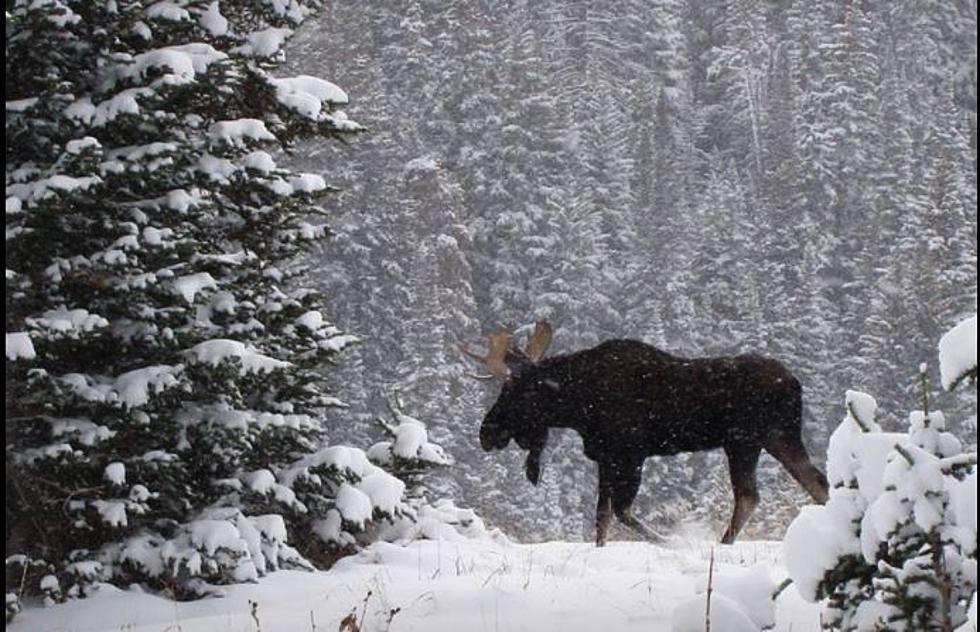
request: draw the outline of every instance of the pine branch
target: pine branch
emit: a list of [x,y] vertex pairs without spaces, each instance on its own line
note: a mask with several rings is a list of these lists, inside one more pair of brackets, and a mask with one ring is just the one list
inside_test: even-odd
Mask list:
[[861,417],[857,413],[852,401],[847,402],[847,408],[848,412],[851,417],[863,432],[867,433],[871,433],[872,431],[871,427],[867,425]]

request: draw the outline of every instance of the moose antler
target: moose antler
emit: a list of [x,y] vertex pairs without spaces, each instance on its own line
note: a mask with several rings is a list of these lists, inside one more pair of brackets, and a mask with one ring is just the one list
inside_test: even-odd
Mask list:
[[489,345],[487,354],[483,357],[460,344],[460,348],[463,353],[487,366],[490,371],[490,375],[477,375],[472,377],[482,380],[490,380],[509,377],[510,371],[505,362],[511,333],[507,328],[501,327],[489,336]]
[[551,343],[553,332],[552,326],[547,321],[541,320],[536,321],[534,330],[528,340],[524,354],[533,362],[539,361],[544,355]]

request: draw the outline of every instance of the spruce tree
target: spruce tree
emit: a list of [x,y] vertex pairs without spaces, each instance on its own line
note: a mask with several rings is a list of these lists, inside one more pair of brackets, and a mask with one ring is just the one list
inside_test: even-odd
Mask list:
[[334,84],[311,76],[275,77],[284,40],[313,9],[302,1],[197,3],[52,1],[14,3],[8,15],[6,54],[7,317],[5,534],[7,558],[26,565],[24,588],[55,598],[83,594],[91,581],[144,582],[182,599],[213,591],[212,584],[250,580],[272,569],[324,563],[372,520],[398,513],[403,485],[352,448],[325,445],[323,414],[341,402],[324,388],[320,367],[355,340],[324,320],[322,297],[291,282],[303,273],[295,258],[327,233],[316,201],[332,190],[321,174],[297,172],[276,164],[276,153],[307,137],[344,137],[361,129],[339,109],[349,98]]

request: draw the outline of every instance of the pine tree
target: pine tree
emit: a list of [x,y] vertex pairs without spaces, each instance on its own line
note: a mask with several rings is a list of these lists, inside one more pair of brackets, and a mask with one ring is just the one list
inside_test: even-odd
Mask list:
[[274,153],[310,136],[342,137],[361,129],[339,109],[349,98],[336,85],[311,76],[275,77],[283,41],[312,10],[302,2],[197,4],[59,1],[14,4],[7,24],[7,456],[6,553],[31,566],[27,588],[57,597],[82,594],[90,581],[145,582],[181,598],[205,594],[216,584],[247,580],[279,567],[309,568],[311,556],[326,564],[336,547],[350,545],[371,520],[398,514],[401,482],[368,463],[362,451],[341,446],[324,447],[323,413],[341,402],[322,387],[321,365],[355,341],[324,320],[322,296],[292,283],[304,273],[295,258],[327,233],[316,201],[332,190],[322,175],[277,166]]

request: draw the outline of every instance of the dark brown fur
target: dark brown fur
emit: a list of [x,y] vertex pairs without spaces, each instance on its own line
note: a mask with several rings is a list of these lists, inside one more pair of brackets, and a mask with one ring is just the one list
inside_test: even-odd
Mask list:
[[631,515],[631,506],[639,487],[643,461],[648,457],[723,448],[726,452],[735,498],[735,510],[722,542],[732,543],[758,502],[755,469],[762,449],[774,456],[817,502],[826,502],[827,480],[810,462],[801,438],[801,387],[797,379],[779,362],[756,355],[695,359],[678,358],[638,341],[613,340],[583,351],[533,362],[512,355],[507,358],[510,376],[481,426],[480,439],[485,450],[504,448],[512,438],[529,453],[526,465],[527,478],[537,484],[541,456],[549,428],[572,428],[582,436],[585,455],[599,465],[599,489],[597,507],[597,545],[603,545],[613,513],[625,524],[653,538],[657,535]]

